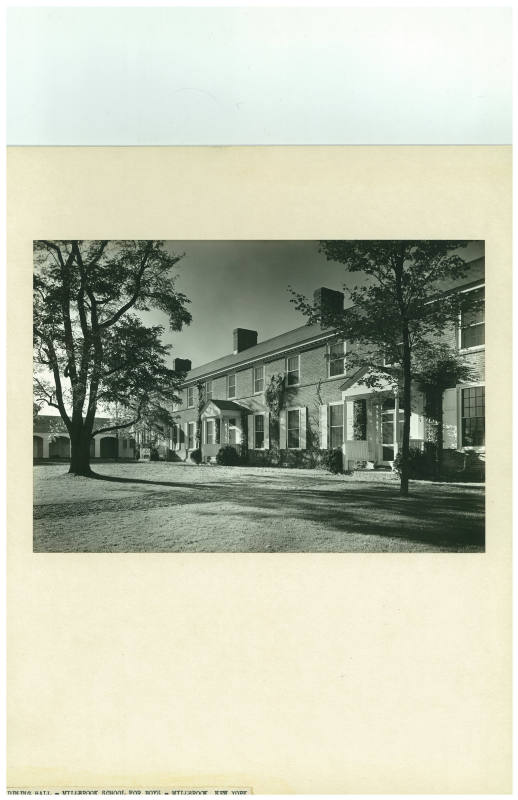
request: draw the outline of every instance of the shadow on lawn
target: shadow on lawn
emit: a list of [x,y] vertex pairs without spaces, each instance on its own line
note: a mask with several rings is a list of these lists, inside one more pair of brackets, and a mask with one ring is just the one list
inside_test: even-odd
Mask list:
[[[210,484],[151,480],[94,474],[94,479],[114,483],[145,485],[172,488],[173,493],[162,490],[136,493],[135,497],[94,499],[78,503],[63,503],[35,507],[35,518],[72,516],[111,512],[127,512],[179,506],[200,505],[195,514],[215,518],[240,517],[245,528],[247,520],[264,524],[271,532],[272,547],[276,537],[276,519],[291,519],[312,522],[344,534],[344,551],[347,551],[347,535],[365,535],[426,544],[449,550],[471,548],[479,550],[484,547],[484,493],[476,489],[413,484],[409,498],[401,498],[398,493],[398,485],[349,482],[327,488],[309,488],[291,489],[285,485],[266,488],[255,478],[249,482],[219,481]],[[234,507],[221,509],[209,506],[216,503]]]

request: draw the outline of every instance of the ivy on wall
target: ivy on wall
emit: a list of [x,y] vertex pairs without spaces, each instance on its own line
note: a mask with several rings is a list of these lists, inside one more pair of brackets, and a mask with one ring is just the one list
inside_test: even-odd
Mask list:
[[365,399],[360,399],[353,402],[353,436],[354,440],[366,441],[367,436],[367,408]]

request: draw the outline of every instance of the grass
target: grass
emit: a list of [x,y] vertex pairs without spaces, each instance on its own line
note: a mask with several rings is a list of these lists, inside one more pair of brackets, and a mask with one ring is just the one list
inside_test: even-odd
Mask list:
[[411,482],[410,498],[399,498],[397,481],[391,476],[369,476],[369,481],[353,476],[337,476],[317,470],[199,466],[160,462],[95,464],[96,479],[68,476],[68,464],[35,466],[34,471],[34,552],[456,552],[478,552],[484,550],[484,488],[478,485],[460,485]]

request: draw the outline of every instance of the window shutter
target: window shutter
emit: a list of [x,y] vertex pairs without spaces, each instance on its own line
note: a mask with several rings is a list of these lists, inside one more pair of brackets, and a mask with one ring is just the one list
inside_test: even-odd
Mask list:
[[410,438],[413,439],[419,440],[424,438],[424,426],[423,422],[424,400],[422,392],[412,392],[411,409]]
[[345,441],[354,441],[354,401],[347,401],[345,405],[346,416],[345,425],[345,435],[344,437]]
[[270,412],[266,411],[264,414],[264,449],[268,450],[270,447]]
[[457,390],[453,388],[445,391],[443,397],[443,447],[456,449],[458,445],[457,418]]
[[286,449],[287,445],[287,440],[286,417],[286,410],[281,410],[279,418],[279,446],[281,450]]
[[325,404],[320,406],[319,418],[320,438],[320,449],[328,449],[328,406]]
[[299,438],[299,447],[302,449],[306,449],[307,445],[306,443],[307,439],[307,407],[299,408],[300,429]]
[[249,414],[248,417],[248,447],[253,450],[254,447],[254,414]]

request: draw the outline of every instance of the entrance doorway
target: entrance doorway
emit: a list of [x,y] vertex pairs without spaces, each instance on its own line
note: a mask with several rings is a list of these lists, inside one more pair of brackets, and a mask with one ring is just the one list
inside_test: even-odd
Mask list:
[[381,409],[381,463],[386,464],[390,464],[394,462],[398,452],[398,445],[402,438],[404,411],[394,397],[386,399],[382,404]]

